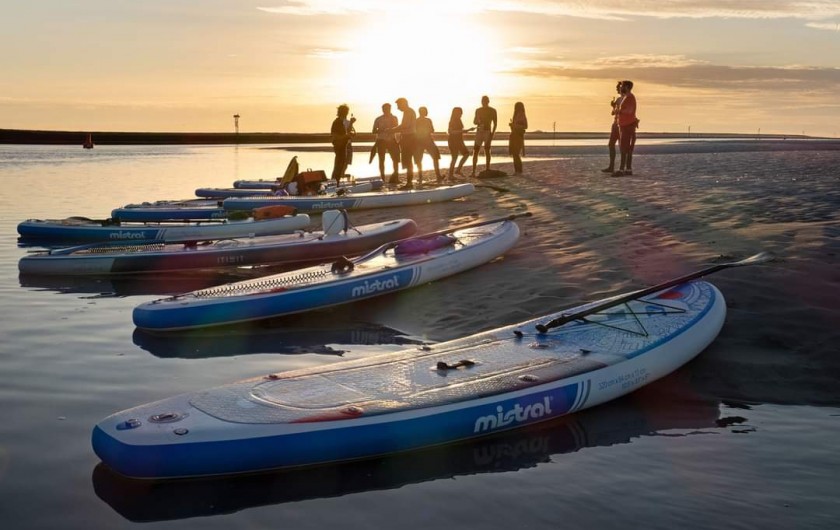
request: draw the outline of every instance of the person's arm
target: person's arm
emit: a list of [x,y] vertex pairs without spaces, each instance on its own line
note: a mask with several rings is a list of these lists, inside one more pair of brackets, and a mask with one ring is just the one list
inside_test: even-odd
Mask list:
[[346,132],[344,128],[343,124],[339,118],[333,121],[331,128],[331,137],[334,142],[344,140],[346,136]]
[[390,132],[396,133],[400,133],[406,130],[406,114],[404,113],[403,112],[402,123],[397,122],[397,124],[390,129]]
[[496,130],[497,126],[497,113],[495,109],[493,109],[493,112],[491,117],[492,125],[491,135],[495,135]]
[[625,96],[625,98],[623,99],[619,108],[619,114],[635,114],[636,110],[636,102],[634,97]]

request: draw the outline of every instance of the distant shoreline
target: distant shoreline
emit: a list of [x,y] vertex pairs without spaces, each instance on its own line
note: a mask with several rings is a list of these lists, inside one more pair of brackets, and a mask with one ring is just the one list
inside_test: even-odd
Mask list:
[[[283,144],[330,143],[329,133],[237,133],[139,132],[75,131],[61,131],[0,129],[0,144],[61,145],[82,145],[90,133],[94,145],[202,145],[227,144]],[[821,139],[824,138],[801,135],[701,133],[652,133],[638,132],[639,138],[664,139],[692,139],[696,138],[715,139]],[[608,132],[548,132],[534,131],[526,134],[527,139],[605,139],[609,136]],[[358,133],[355,140],[362,142],[374,140],[372,133]],[[497,134],[497,140],[507,140],[508,133],[500,130]],[[435,140],[446,140],[446,133],[435,133]]]

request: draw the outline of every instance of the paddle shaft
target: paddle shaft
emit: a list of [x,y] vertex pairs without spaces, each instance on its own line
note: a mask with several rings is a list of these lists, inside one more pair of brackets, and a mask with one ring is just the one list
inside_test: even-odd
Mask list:
[[537,324],[536,327],[539,332],[544,333],[550,329],[622,304],[684,283],[716,272],[724,269],[766,262],[771,258],[768,253],[760,253],[740,261],[720,264],[680,277],[616,298],[608,300],[602,303],[578,312],[563,315],[545,324]]
[[371,256],[375,255],[395,246],[400,243],[410,240],[427,238],[450,233],[465,229],[473,228],[496,223],[513,220],[522,217],[528,217],[532,216],[532,212],[522,212],[524,213],[513,214],[500,218],[492,219],[440,230],[389,242],[366,254],[353,260],[355,263],[366,259]]

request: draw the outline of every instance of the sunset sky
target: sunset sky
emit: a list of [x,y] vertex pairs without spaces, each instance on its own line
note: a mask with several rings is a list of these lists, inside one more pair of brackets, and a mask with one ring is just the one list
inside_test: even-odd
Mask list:
[[462,106],[469,117],[486,93],[505,126],[516,100],[525,102],[531,130],[604,131],[610,126],[609,105],[617,78],[634,80],[643,132],[751,132],[840,136],[840,1],[612,0],[573,1],[533,0],[200,0],[41,0],[26,2],[7,0],[0,26],[0,128],[68,130],[232,132],[234,114],[240,114],[241,132],[327,132],[337,104],[347,102],[358,120],[357,129],[367,130],[383,104],[404,95],[413,107],[427,106],[438,130],[445,130],[452,106]]

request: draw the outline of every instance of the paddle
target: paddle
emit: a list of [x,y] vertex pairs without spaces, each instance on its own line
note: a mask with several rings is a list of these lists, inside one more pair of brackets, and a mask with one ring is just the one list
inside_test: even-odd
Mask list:
[[587,316],[663,290],[713,273],[724,269],[763,263],[771,260],[773,256],[765,251],[748,258],[734,262],[723,263],[680,277],[616,298],[611,299],[592,307],[573,313],[563,315],[545,324],[537,324],[536,328],[540,333],[544,333],[550,329]]
[[459,230],[477,227],[516,219],[522,217],[529,217],[533,215],[531,212],[522,212],[524,213],[513,214],[503,217],[483,221],[479,221],[472,223],[451,228],[444,229],[437,231],[411,237],[405,239],[416,239],[436,236],[437,235],[442,235],[454,232]]
[[504,217],[481,221],[455,227],[440,230],[397,240],[384,244],[372,251],[351,261],[355,262],[359,262],[393,247],[402,242],[410,240],[427,238],[451,233],[460,230],[488,225],[505,221],[510,221],[522,217],[528,217],[532,216],[532,212],[522,212],[524,213],[511,214]]

